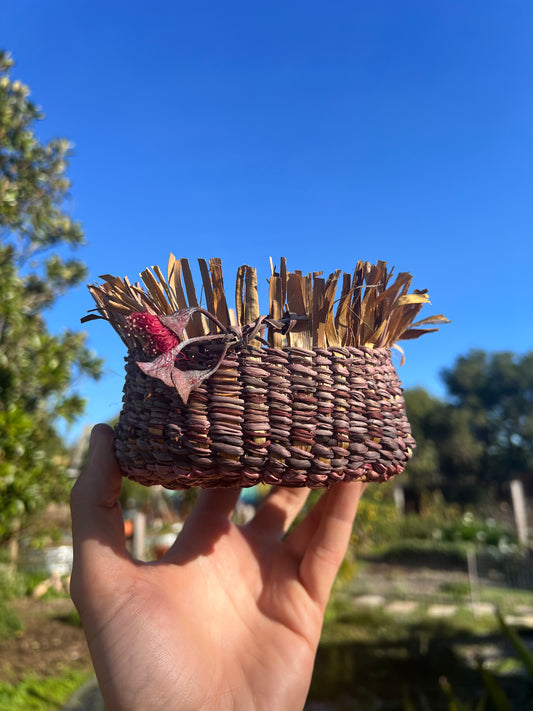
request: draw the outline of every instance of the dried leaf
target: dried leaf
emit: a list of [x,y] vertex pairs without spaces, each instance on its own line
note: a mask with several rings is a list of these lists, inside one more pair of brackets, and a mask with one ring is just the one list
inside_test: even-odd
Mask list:
[[451,323],[451,321],[441,314],[439,314],[421,320],[417,322],[412,324],[413,327],[417,327],[423,325],[430,325],[442,323],[443,324]]
[[428,333],[437,332],[438,330],[437,328],[431,329],[416,329],[412,328],[405,330],[401,336],[400,336],[399,340],[410,340],[415,339],[423,335]]
[[259,303],[257,287],[257,273],[256,269],[246,264],[245,269],[244,309],[244,323],[246,324],[254,322],[260,315]]
[[332,274],[330,274],[326,283],[323,308],[322,318],[325,322],[325,334],[327,346],[336,346],[340,345],[335,325],[333,310],[338,281],[342,270],[337,270]]
[[145,269],[140,275],[149,293],[153,300],[157,305],[161,313],[170,314],[171,310],[167,301],[163,290],[149,269]]
[[[281,319],[283,311],[281,300],[281,280],[279,276],[271,276],[269,284],[269,296],[270,314],[273,319],[277,320]],[[279,331],[275,331],[272,327],[269,327],[268,332],[268,340],[271,346],[278,348],[282,348],[283,344],[283,336]]]
[[177,261],[173,253],[171,252],[168,259],[167,266],[167,280],[169,284],[171,284],[175,266]]
[[350,321],[348,317],[348,313],[350,306],[350,302],[352,294],[351,289],[351,276],[345,272],[343,275],[343,283],[339,303],[335,317],[335,324],[341,346],[345,346],[350,345],[351,341]]
[[244,325],[244,287],[245,265],[238,267],[237,271],[235,291],[235,295],[236,315],[237,325],[242,326]]
[[[299,315],[306,315],[306,312],[302,293],[303,277],[296,273],[288,273],[287,288],[287,306],[290,314]],[[292,346],[302,348],[307,348],[310,340],[309,325],[309,321],[305,320],[297,323],[295,328],[287,334],[288,343]]]
[[198,259],[198,262],[202,279],[203,288],[203,292],[205,296],[207,310],[211,313],[215,313],[212,285],[211,278],[209,270],[207,263],[205,259]]
[[187,307],[187,302],[185,297],[181,280],[181,262],[175,259],[174,255],[171,254],[168,265],[168,278],[169,286],[174,296],[178,309],[183,309]]
[[169,314],[179,309],[179,307],[175,300],[174,294],[164,277],[159,266],[155,265],[153,269],[159,281],[160,286],[164,290],[169,306]]
[[[183,257],[180,261],[183,278],[185,285],[187,296],[189,306],[198,306],[198,303],[193,279],[188,260]],[[190,337],[198,337],[206,334],[207,329],[199,313],[194,315],[189,324],[187,332]]]
[[312,333],[313,343],[320,347],[325,347],[325,324],[322,317],[324,305],[325,287],[325,280],[320,277],[315,277],[313,280],[313,290],[312,295],[313,299],[312,304]]
[[105,316],[102,315],[90,314],[83,317],[80,320],[81,323],[85,323],[91,321],[101,319],[105,319]]
[[310,349],[313,345],[314,322],[313,305],[313,278],[311,274],[308,274],[303,277],[302,288],[302,292],[304,303],[305,314],[308,318],[308,326],[306,339],[306,348]]
[[230,322],[229,312],[225,296],[223,278],[222,263],[220,258],[214,258],[209,260],[209,264],[213,291],[214,314],[225,326],[229,326]]
[[405,363],[405,354],[403,350],[399,345],[395,343],[390,347],[400,352],[401,356],[401,359],[400,364],[402,367]]
[[419,294],[414,293],[412,294],[400,296],[397,302],[399,306],[402,306],[410,304],[421,304],[430,303],[428,294],[421,293]]
[[282,311],[284,311],[286,303],[287,295],[287,273],[286,258],[281,256],[280,261],[280,268],[281,290],[281,303]]

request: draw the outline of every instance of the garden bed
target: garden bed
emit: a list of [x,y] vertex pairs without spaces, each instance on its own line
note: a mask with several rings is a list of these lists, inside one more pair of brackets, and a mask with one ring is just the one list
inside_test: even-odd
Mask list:
[[41,599],[23,598],[7,602],[7,608],[19,619],[21,628],[10,637],[0,637],[0,711],[22,711],[28,709],[47,711],[60,708],[73,692],[93,673],[88,651],[75,609],[68,598]]

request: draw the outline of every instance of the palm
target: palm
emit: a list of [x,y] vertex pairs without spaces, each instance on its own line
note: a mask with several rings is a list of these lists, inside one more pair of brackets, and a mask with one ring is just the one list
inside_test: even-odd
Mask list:
[[[233,526],[217,540],[215,549],[209,556],[196,558],[179,567],[163,565],[147,572],[156,572],[157,576],[150,576],[149,587],[156,586],[156,599],[161,610],[172,610],[179,619],[179,640],[172,630],[168,631],[168,615],[163,612],[159,631],[167,636],[166,647],[173,649],[172,660],[179,659],[180,673],[189,675],[195,691],[189,709],[209,708],[209,701],[225,699],[226,703],[222,708],[260,709],[298,708],[298,699],[304,699],[308,688],[322,616],[320,611],[297,581],[297,566],[287,556],[280,544],[265,546],[258,556],[248,536]],[[295,695],[293,674],[299,679]],[[287,691],[285,682],[288,674],[291,684]],[[212,621],[205,625],[206,610]],[[291,699],[283,698],[288,694],[294,695]]]
[[[76,528],[76,493],[73,497],[75,568],[73,576],[73,596],[82,617],[99,682],[110,711],[114,709],[218,710],[287,709],[294,711],[303,706],[308,688],[325,606],[333,578],[345,548],[360,489],[356,484],[333,489],[282,542],[282,537],[306,499],[305,491],[278,490],[269,498],[251,523],[241,529],[229,521],[238,494],[236,490],[204,492],[176,543],[159,563],[143,564],[130,560],[117,536],[122,524],[116,497],[116,486],[120,483],[115,470],[114,491],[105,504],[100,503],[93,521],[105,513],[107,532],[93,525],[93,537]],[[344,540],[335,548],[336,524],[344,529]],[[78,492],[86,497],[81,477]]]

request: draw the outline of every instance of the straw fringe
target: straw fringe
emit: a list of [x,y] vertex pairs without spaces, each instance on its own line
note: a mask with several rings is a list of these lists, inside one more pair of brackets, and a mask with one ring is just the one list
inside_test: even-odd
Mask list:
[[[413,277],[407,272],[400,272],[393,282],[394,269],[388,270],[386,263],[381,261],[375,265],[359,261],[352,276],[337,270],[325,280],[320,271],[304,275],[299,271],[287,272],[286,259],[281,257],[279,272],[271,262],[271,275],[269,279],[269,320],[265,339],[273,348],[292,346],[305,348],[342,347],[364,347],[391,348],[397,341],[414,339],[438,329],[418,327],[448,323],[448,319],[439,314],[413,324],[423,306],[430,303],[427,290],[414,290],[408,294]],[[94,313],[83,318],[82,322],[97,318],[107,319],[122,338],[129,350],[135,351],[139,345],[131,340],[124,316],[136,311],[163,316],[187,308],[199,306],[192,273],[187,259],[177,259],[170,254],[167,280],[157,266],[152,268],[156,276],[147,268],[140,274],[145,288],[115,276],[103,275],[104,284],[88,285],[97,306]],[[208,260],[199,259],[203,298],[207,309],[226,327],[231,324],[224,286],[221,259]],[[237,271],[235,290],[235,310],[237,325],[242,328],[256,321],[260,315],[256,269],[244,264]],[[191,338],[222,331],[196,312],[187,326],[186,337]]]

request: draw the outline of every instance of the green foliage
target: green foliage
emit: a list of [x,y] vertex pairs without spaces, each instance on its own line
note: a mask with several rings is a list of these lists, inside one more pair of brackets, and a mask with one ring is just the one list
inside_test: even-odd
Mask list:
[[71,385],[81,376],[99,377],[101,362],[85,347],[85,334],[68,331],[58,335],[49,332],[43,314],[69,288],[79,283],[86,276],[83,262],[64,255],[65,251],[84,242],[81,227],[63,210],[71,183],[65,175],[72,146],[62,138],[43,143],[35,135],[35,124],[44,117],[40,109],[29,99],[29,88],[11,77],[12,60],[6,52],[0,52],[0,511],[0,542],[9,538],[27,515],[42,508],[47,501],[65,499],[68,487],[65,472],[68,461],[67,453],[56,431],[57,417],[71,421],[83,411],[84,401]]
[[124,477],[122,481],[122,486],[120,499],[123,509],[132,507],[145,512],[147,511],[153,495],[153,491],[150,487],[144,486],[139,483]]
[[533,680],[533,652],[531,652],[514,629],[507,625],[500,611],[498,614],[498,619],[503,632],[514,648],[516,653],[532,680]]
[[[26,596],[31,596],[36,588],[44,581],[50,581],[50,573],[47,571],[18,571],[14,572],[7,566],[2,565],[0,568],[0,603],[15,599],[19,599]],[[39,599],[43,600],[69,597],[67,593],[62,590],[55,589],[55,586],[51,586]]]
[[[489,699],[495,711],[514,711],[514,707],[495,675],[479,659],[478,664],[478,671],[485,688],[481,696],[477,702],[472,701],[466,702],[460,700],[454,692],[452,686],[446,677],[441,677],[440,686],[448,701],[450,711],[485,711]],[[513,628],[507,625],[501,613],[497,613],[500,630],[510,642],[519,661],[533,682],[533,654]],[[404,696],[403,711],[417,711],[417,707],[412,702],[411,696],[408,691]]]
[[443,526],[441,530],[441,539],[445,541],[469,541],[475,543],[481,543],[493,546],[499,546],[502,542],[506,543],[516,541],[516,536],[504,527],[498,524],[492,519],[482,519],[467,511],[460,519]]
[[[414,542],[427,542],[431,546],[443,541],[450,542],[472,540],[480,530],[485,532],[484,540],[492,541],[491,535],[496,537],[507,533],[490,520],[487,522],[477,518],[470,521],[470,514],[462,515],[461,508],[456,504],[446,503],[440,491],[424,492],[421,497],[420,514],[408,513],[402,516],[398,516],[393,498],[394,482],[375,486],[369,486],[359,504],[357,517],[354,525],[352,542],[357,545],[359,552],[382,551],[389,546],[403,545],[408,547]],[[468,532],[461,536],[463,529]],[[477,538],[481,543],[481,535]]]
[[23,679],[21,683],[15,685],[8,683],[0,682],[0,709],[12,711],[52,711],[62,707],[73,693],[88,679],[88,673],[84,671],[72,670],[66,670],[61,676],[53,677],[41,677],[34,675],[29,675]]
[[422,387],[406,390],[404,394],[407,412],[413,435],[417,444],[412,460],[408,464],[406,475],[410,485],[417,489],[421,489],[440,482],[440,468],[439,453],[435,436],[436,428],[434,421],[443,406],[441,401],[431,395]]
[[486,688],[486,694],[483,696],[490,697],[495,706],[498,711],[513,711],[513,708],[506,695],[494,675],[490,672],[480,663],[478,668]]
[[485,690],[479,701],[476,705],[460,701],[454,694],[448,680],[444,677],[440,679],[440,686],[448,700],[449,706],[449,711],[484,711],[489,697],[489,693]]
[[450,477],[454,480],[460,477],[462,486],[468,485],[475,486],[477,474],[479,470],[482,446],[469,427],[469,417],[467,412],[431,396],[422,387],[405,391],[406,409],[417,444],[412,461],[407,466],[406,473],[411,486],[419,490],[450,483]]
[[[454,413],[460,413],[471,437],[478,443],[480,452],[477,462],[471,464],[469,471],[486,488],[492,484],[499,491],[511,480],[533,470],[533,351],[522,356],[507,352],[487,353],[480,350],[473,350],[468,355],[458,358],[454,366],[444,372],[444,379],[453,403]],[[457,478],[461,477],[461,472],[450,470],[449,474]]]
[[[34,572],[26,572],[21,575],[24,585],[23,595],[31,596],[39,585],[45,581],[50,582],[50,573],[47,571],[38,571]],[[70,596],[66,590],[66,586],[59,589],[54,586],[56,585],[50,585],[43,594],[39,594],[39,601],[45,601],[53,599],[70,598]]]
[[60,618],[62,622],[73,627],[82,628],[81,618],[80,618],[79,614],[75,608],[74,608]]
[[368,486],[358,506],[358,513],[354,525],[352,539],[352,543],[357,546],[359,552],[367,550],[374,546],[391,541],[398,535],[398,522],[395,505],[392,499],[392,488],[387,484],[377,486]]
[[469,596],[471,591],[471,587],[468,581],[451,581],[443,584],[438,587],[440,591],[449,595],[453,598],[463,598]]
[[[70,187],[70,182],[65,174],[71,149],[71,144],[62,137],[43,144],[36,138],[33,125],[45,117],[39,107],[29,100],[30,89],[18,80],[12,81],[10,74],[14,62],[8,53],[1,51],[0,56],[0,228],[16,235],[24,256],[30,255],[41,249],[64,244],[79,245],[84,240],[81,226],[73,221],[62,209],[62,203]],[[66,270],[61,265],[61,260],[56,256],[47,260],[47,272],[53,290],[49,292],[53,298],[58,287],[67,287],[79,281],[80,265],[76,262],[68,263]]]
[[18,617],[5,603],[10,600],[19,597],[24,594],[24,581],[21,575],[12,571],[6,564],[0,564],[0,638],[5,637],[10,638],[23,629],[22,623]]
[[9,566],[5,564],[0,564],[0,602],[2,602],[23,596],[26,592],[26,586],[24,576],[19,572],[14,570]]
[[409,484],[419,490],[436,486],[443,488],[448,499],[477,502],[504,493],[512,479],[522,477],[533,470],[533,351],[522,356],[507,352],[488,353],[473,349],[468,355],[459,357],[452,367],[444,371],[443,376],[448,392],[448,402],[430,396],[422,387],[405,391],[406,409],[417,444],[414,456],[406,471]]
[[10,638],[23,629],[22,623],[16,614],[6,605],[0,599],[0,638]]
[[468,544],[460,542],[445,542],[427,539],[398,539],[398,540],[376,548],[371,555],[379,560],[390,564],[430,566],[437,556],[441,563],[451,569],[456,567],[462,569],[466,566],[468,548]]

